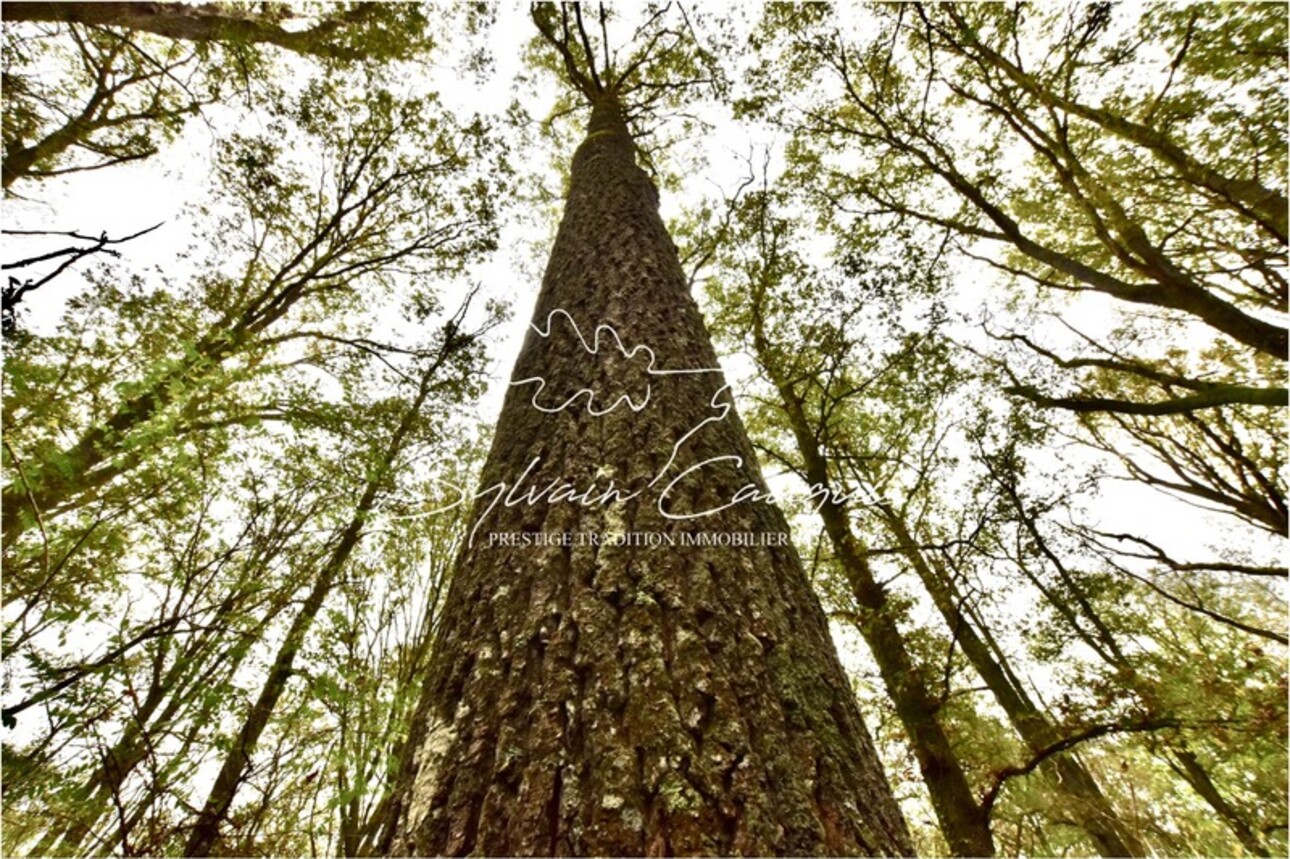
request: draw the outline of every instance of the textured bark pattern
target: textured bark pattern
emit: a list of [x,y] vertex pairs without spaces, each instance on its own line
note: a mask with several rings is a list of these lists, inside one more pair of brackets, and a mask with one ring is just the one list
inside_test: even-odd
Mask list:
[[[716,456],[742,456],[710,464],[677,484],[668,511],[677,514],[718,507],[747,484],[764,487],[745,431],[733,411],[690,437],[664,480],[634,499],[605,505],[570,502],[477,506],[478,534],[458,560],[427,686],[408,746],[416,752],[403,771],[395,855],[910,854],[909,839],[828,633],[826,621],[791,545],[726,548],[695,546],[489,546],[489,533],[786,532],[784,517],[771,503],[747,502],[691,522],[669,520],[656,509],[660,489],[686,468]],[[540,326],[554,309],[567,310],[590,342],[597,325],[613,325],[627,347],[648,345],[661,369],[715,368],[716,356],[657,210],[657,192],[635,163],[632,140],[612,98],[596,103],[588,136],[574,157],[570,195],[534,316]],[[529,333],[513,378],[543,377],[547,383],[536,402],[554,408],[582,387],[594,389],[597,410],[626,393],[639,402],[648,383],[652,399],[638,414],[625,406],[595,418],[582,401],[553,415],[533,407],[535,384],[511,387],[481,485],[511,484],[539,457],[523,486],[545,488],[553,481],[641,491],[665,465],[677,440],[720,411],[709,404],[725,382],[719,373],[648,377],[644,352],[628,360],[611,341],[591,356],[559,316],[548,339]]]

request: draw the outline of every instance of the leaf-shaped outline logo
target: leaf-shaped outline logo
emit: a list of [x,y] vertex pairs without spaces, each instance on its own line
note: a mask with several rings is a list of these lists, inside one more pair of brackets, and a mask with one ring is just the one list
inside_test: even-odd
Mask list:
[[[575,319],[564,308],[555,308],[548,313],[545,322],[545,330],[535,321],[529,325],[538,336],[548,340],[552,335],[554,317],[562,315],[572,327],[582,347],[588,354],[595,355],[600,353],[602,335],[608,335],[624,357],[630,360],[643,350],[649,357],[646,373],[651,376],[658,376],[722,372],[721,368],[659,369],[655,367],[657,359],[656,353],[647,345],[637,344],[629,350],[614,327],[604,322],[597,326],[590,344]],[[530,399],[530,404],[539,411],[550,414],[562,412],[585,394],[587,398],[586,408],[590,415],[597,417],[609,414],[625,403],[635,414],[648,407],[652,394],[652,386],[647,383],[644,401],[636,403],[629,394],[623,394],[605,409],[597,410],[594,406],[596,392],[590,388],[581,388],[556,407],[550,408],[540,405],[537,400],[547,385],[547,380],[541,376],[532,376],[510,382],[511,387],[537,382],[537,386]]]

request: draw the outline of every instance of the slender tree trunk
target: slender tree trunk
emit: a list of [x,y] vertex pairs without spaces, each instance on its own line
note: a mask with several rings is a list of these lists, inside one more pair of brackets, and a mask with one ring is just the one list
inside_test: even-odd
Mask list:
[[367,510],[360,510],[350,522],[340,542],[320,572],[278,651],[258,698],[248,713],[191,831],[185,850],[185,856],[208,856],[219,837],[219,830],[242,782],[259,739],[267,725],[293,671],[294,662],[310,627],[361,533]]
[[[626,348],[649,346],[657,370],[717,368],[715,353],[657,209],[657,191],[635,162],[633,142],[612,91],[595,99],[587,138],[574,156],[569,197],[536,308],[535,323],[551,337],[529,333],[513,378],[545,380],[512,386],[505,401],[473,518],[474,536],[458,558],[397,798],[398,836],[387,849],[398,855],[910,854],[908,836],[804,571],[786,536],[786,520],[771,503],[746,498],[700,519],[670,519],[728,505],[743,486],[764,487],[750,444],[717,372],[650,376],[647,353],[625,354],[602,329],[599,352],[591,354],[557,310],[567,312],[591,345],[598,325],[612,326]],[[553,481],[605,490],[611,481],[621,495],[588,503],[536,495]],[[751,533],[772,544],[728,547],[686,544],[701,534]],[[511,535],[560,540],[566,532],[572,545],[506,545]],[[606,409],[624,394],[640,405],[648,384],[649,404]],[[676,545],[637,545],[648,533]]]
[[754,307],[754,345],[762,365],[777,388],[811,485],[827,492],[818,511],[852,594],[863,611],[859,629],[866,641],[912,748],[942,831],[954,856],[993,856],[994,844],[986,811],[978,801],[939,718],[940,704],[928,689],[898,627],[883,586],[876,579],[852,531],[846,507],[833,497],[827,461],[800,400],[788,381],[769,358],[770,349],[760,312]]
[[988,816],[974,794],[961,761],[939,719],[941,705],[925,684],[920,666],[910,654],[888,601],[886,589],[876,580],[851,531],[844,507],[826,501],[819,511],[827,533],[847,577],[853,595],[863,610],[860,631],[868,644],[916,758],[941,829],[954,856],[993,856],[994,844]]
[[245,775],[255,748],[294,672],[294,662],[313,622],[362,535],[365,524],[389,475],[389,471],[420,416],[420,411],[431,389],[435,373],[453,345],[449,336],[437,361],[423,372],[418,393],[404,414],[367,483],[350,521],[318,574],[306,599],[279,648],[260,693],[247,715],[190,833],[185,852],[186,856],[207,856],[219,838],[219,831]]
[[1251,855],[1265,857],[1271,854],[1255,829],[1251,826],[1242,813],[1223,796],[1195,754],[1188,749],[1175,747],[1172,751],[1172,756],[1179,764],[1174,768],[1213,809],[1236,836],[1242,845]]
[[[978,634],[973,624],[959,608],[960,600],[952,581],[943,568],[930,562],[917,547],[917,543],[900,516],[888,504],[880,508],[881,518],[920,578],[959,646],[1029,749],[1036,754],[1062,738],[1046,716],[1010,678],[1005,666],[992,653],[989,646]],[[1062,754],[1046,769],[1053,778],[1054,787],[1072,801],[1072,812],[1092,839],[1100,855],[1107,856],[1146,856],[1145,847],[1114,811],[1090,772],[1071,754]]]

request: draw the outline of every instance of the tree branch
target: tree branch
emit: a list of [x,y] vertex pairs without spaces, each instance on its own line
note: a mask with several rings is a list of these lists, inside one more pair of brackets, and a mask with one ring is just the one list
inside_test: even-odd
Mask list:
[[1111,734],[1137,732],[1147,732],[1181,726],[1181,721],[1174,719],[1159,719],[1126,724],[1114,723],[1095,725],[1040,749],[1026,764],[1007,768],[996,772],[994,782],[984,795],[981,804],[985,816],[989,818],[1000,791],[1009,779],[1029,774],[1048,759],[1087,741]]

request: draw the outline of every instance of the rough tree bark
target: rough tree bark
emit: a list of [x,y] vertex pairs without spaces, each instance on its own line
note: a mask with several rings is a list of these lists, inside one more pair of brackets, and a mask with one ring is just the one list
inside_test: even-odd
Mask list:
[[[655,370],[717,368],[715,353],[657,209],[657,190],[635,162],[634,144],[613,89],[595,96],[587,137],[574,156],[568,202],[537,304],[534,324],[552,336],[529,333],[512,378],[545,380],[512,386],[505,401],[471,521],[477,530],[458,560],[394,808],[398,834],[385,849],[394,855],[910,854],[909,838],[830,638],[827,623],[791,544],[726,547],[683,545],[685,533],[787,534],[785,518],[770,502],[745,500],[700,519],[670,519],[727,504],[744,485],[765,488],[745,430],[729,404],[720,372],[650,376],[647,352],[628,356],[604,330],[596,355],[583,348],[569,318],[592,345],[597,326],[611,325],[628,350],[643,344],[655,352]],[[553,482],[639,494],[599,503],[534,497]],[[501,546],[496,534],[563,535],[574,545]],[[580,545],[581,535],[623,534],[621,545]],[[648,532],[676,540],[678,545],[631,545]],[[649,384],[649,402],[638,411],[625,404],[599,415],[624,394],[639,405]],[[581,388],[592,390],[561,410],[559,406]]]

